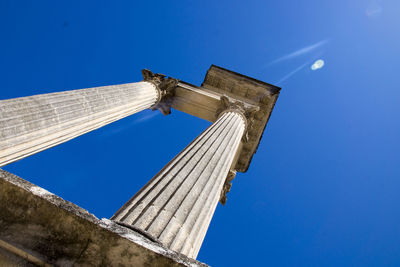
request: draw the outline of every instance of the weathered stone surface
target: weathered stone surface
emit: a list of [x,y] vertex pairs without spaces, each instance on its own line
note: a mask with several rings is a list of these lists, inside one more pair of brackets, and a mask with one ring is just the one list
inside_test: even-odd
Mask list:
[[175,89],[178,83],[177,79],[169,77],[166,77],[166,75],[158,73],[154,74],[149,69],[142,69],[142,73],[144,81],[152,82],[159,90],[159,95],[158,102],[154,105],[152,107],[153,110],[158,110],[165,115],[171,114],[171,103],[173,96],[174,98]]
[[236,171],[230,170],[225,180],[224,185],[221,192],[220,199],[220,203],[223,205],[225,205],[227,200],[227,194],[230,190],[232,186],[231,182],[232,182],[236,175]]
[[236,101],[242,102],[248,105],[255,105],[259,110],[247,119],[251,121],[247,134],[248,138],[242,143],[242,147],[236,163],[234,169],[240,172],[246,172],[249,167],[252,158],[257,149],[265,128],[277,99],[279,95],[280,88],[275,86],[232,71],[213,65],[212,65],[208,71],[206,76],[203,82],[202,87],[211,89],[213,91],[224,95]]
[[0,167],[7,164],[69,140],[73,138],[106,125],[112,122],[151,107],[159,101],[160,94],[155,84],[150,82],[139,82],[112,86],[108,86],[68,91],[24,97],[0,101]]
[[0,266],[12,266],[11,264],[27,266],[45,266],[49,265],[58,266],[193,266],[206,266],[206,265],[177,253],[149,240],[140,234],[106,219],[99,220],[93,215],[73,204],[64,200],[45,190],[5,171],[0,170]]
[[216,207],[221,196],[221,192],[244,132],[246,123],[242,114],[231,110],[222,114],[220,118],[207,129],[176,157],[114,215],[113,220],[129,224],[146,232],[167,247],[192,258],[196,258]]

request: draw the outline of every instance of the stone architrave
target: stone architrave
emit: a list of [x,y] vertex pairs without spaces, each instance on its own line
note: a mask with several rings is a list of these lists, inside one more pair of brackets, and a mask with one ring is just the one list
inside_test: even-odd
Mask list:
[[227,177],[240,144],[248,126],[245,109],[239,105],[229,103],[228,98],[223,98],[219,118],[176,157],[170,162],[146,185],[111,218],[121,224],[137,230],[150,238],[159,242],[168,248],[192,258],[196,258],[219,200],[229,191],[226,184],[232,179]]
[[101,127],[117,120],[149,108],[158,108],[166,115],[167,107],[162,99],[164,95],[169,95],[178,80],[170,78],[165,78],[165,75],[155,74],[143,69],[144,81],[111,86],[98,87],[23,97],[0,101],[0,166],[2,166],[49,148]]

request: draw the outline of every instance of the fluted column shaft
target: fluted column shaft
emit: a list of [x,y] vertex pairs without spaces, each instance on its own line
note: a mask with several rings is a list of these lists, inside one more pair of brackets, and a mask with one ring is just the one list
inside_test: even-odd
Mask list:
[[246,127],[245,119],[241,113],[234,111],[227,111],[167,165],[147,184],[112,217],[115,221],[126,224],[145,232],[169,248],[193,258],[197,256],[211,219],[219,200],[224,183],[233,161]]
[[159,100],[160,94],[155,84],[146,81],[119,85],[99,87],[30,96],[0,101],[0,167],[30,155],[64,142],[117,120],[151,107]]

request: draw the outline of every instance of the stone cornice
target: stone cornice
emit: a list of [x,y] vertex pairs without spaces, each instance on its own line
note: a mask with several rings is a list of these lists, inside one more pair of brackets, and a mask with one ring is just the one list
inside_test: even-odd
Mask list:
[[143,69],[142,72],[143,80],[149,82],[153,83],[156,87],[158,91],[159,97],[157,103],[150,109],[154,110],[158,109],[165,115],[171,114],[171,100],[174,95],[174,90],[178,84],[179,80],[171,77],[166,77],[166,75],[158,73],[154,73],[147,69]]

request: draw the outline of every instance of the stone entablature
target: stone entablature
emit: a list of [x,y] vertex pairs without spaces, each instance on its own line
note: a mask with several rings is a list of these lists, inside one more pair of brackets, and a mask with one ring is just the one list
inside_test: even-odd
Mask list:
[[252,158],[257,149],[266,125],[279,94],[280,88],[276,86],[236,73],[214,65],[212,65],[208,71],[204,80],[200,87],[181,81],[179,81],[173,91],[173,98],[170,98],[169,105],[173,108],[181,111],[212,122],[216,121],[220,113],[225,109],[229,108],[227,102],[235,103],[244,109],[248,124],[247,130],[236,159],[235,164],[232,168],[240,172],[246,172],[250,164]]
[[222,94],[249,105],[253,105],[258,107],[258,111],[254,112],[250,119],[252,120],[251,125],[247,131],[248,139],[247,141],[243,143],[238,160],[234,169],[240,172],[246,172],[250,164],[252,158],[257,149],[266,125],[279,94],[280,88],[270,84],[236,73],[214,65],[212,65],[208,71],[204,80],[202,87]]

